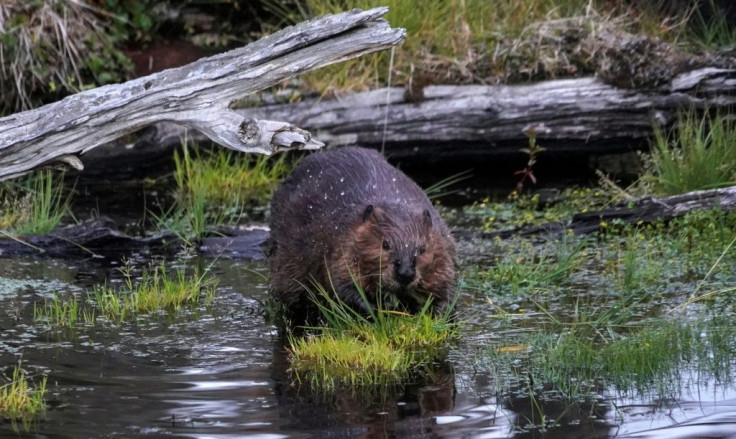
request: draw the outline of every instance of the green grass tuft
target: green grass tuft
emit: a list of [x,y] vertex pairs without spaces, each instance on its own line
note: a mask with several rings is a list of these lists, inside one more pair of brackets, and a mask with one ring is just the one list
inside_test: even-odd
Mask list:
[[134,283],[129,267],[124,268],[125,284],[123,288],[114,288],[107,285],[98,285],[87,295],[87,301],[83,304],[74,296],[67,299],[61,299],[55,294],[50,302],[46,302],[43,306],[34,306],[34,321],[43,322],[55,327],[74,328],[81,322],[91,325],[97,322],[97,317],[102,316],[111,321],[123,321],[132,315],[146,314],[162,310],[171,312],[175,312],[186,306],[195,306],[202,303],[207,307],[213,303],[217,282],[206,272],[197,271],[188,275],[184,269],[177,269],[171,275],[162,264],[143,271],[139,282]]
[[64,217],[70,214],[69,204],[71,199],[65,195],[63,185],[63,176],[54,174],[50,171],[39,171],[30,175],[22,182],[3,183],[0,187],[0,231],[12,235],[39,235],[47,233],[54,229]]
[[92,298],[101,314],[114,321],[124,321],[128,315],[154,312],[159,310],[178,311],[182,306],[197,305],[202,301],[208,307],[213,301],[217,283],[215,279],[208,276],[207,272],[201,273],[197,271],[189,275],[182,269],[177,269],[172,277],[163,264],[148,270],[144,270],[141,279],[134,285],[130,272],[124,272],[126,279],[124,289],[115,289],[108,286],[98,286],[93,289]]
[[35,387],[30,385],[25,373],[19,364],[13,371],[12,377],[10,382],[6,384],[0,385],[0,418],[4,418],[9,420],[14,423],[20,420],[27,428],[29,423],[36,419],[45,412],[46,407],[44,397],[47,391],[46,386],[47,380],[45,376]]
[[712,189],[736,184],[736,150],[733,146],[736,142],[736,124],[718,114],[712,116],[707,113],[700,115],[695,110],[679,114],[676,128],[668,134],[655,127],[655,139],[651,154],[651,164],[654,174],[643,177],[645,182],[651,182],[655,191],[662,194],[671,195],[697,190]]
[[292,165],[283,154],[276,158],[260,155],[254,158],[247,155],[224,149],[213,151],[201,152],[195,147],[192,153],[186,146],[181,154],[175,154],[175,179],[177,187],[174,206],[166,213],[156,218],[161,228],[170,230],[184,239],[199,238],[214,233],[219,226],[235,223],[255,204],[264,202],[271,194],[278,182],[290,172]]
[[455,336],[457,327],[451,320],[449,311],[439,316],[432,316],[430,310],[431,301],[426,304],[421,311],[413,315],[401,312],[386,310],[380,306],[367,317],[359,314],[339,300],[332,297],[323,288],[318,288],[315,300],[326,323],[325,327],[311,328],[313,332],[305,337],[290,337],[291,372],[297,383],[309,383],[312,389],[323,392],[337,389],[362,390],[370,393],[371,389],[382,389],[406,383],[413,375],[440,358],[449,340]]

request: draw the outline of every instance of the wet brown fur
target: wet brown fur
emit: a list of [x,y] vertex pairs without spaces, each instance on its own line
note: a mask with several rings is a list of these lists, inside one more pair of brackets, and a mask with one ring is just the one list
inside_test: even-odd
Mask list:
[[[357,310],[368,311],[356,287],[356,283],[363,289],[373,308],[380,301],[384,307],[403,309],[416,313],[431,295],[435,312],[444,310],[455,293],[455,246],[448,230],[421,189],[405,175],[391,166],[377,152],[358,148],[344,148],[337,150],[314,154],[304,159],[279,189],[272,200],[270,255],[271,289],[275,297],[289,309],[302,312],[310,306],[304,289],[316,283],[336,292],[339,298]],[[405,273],[403,282],[398,279]]]

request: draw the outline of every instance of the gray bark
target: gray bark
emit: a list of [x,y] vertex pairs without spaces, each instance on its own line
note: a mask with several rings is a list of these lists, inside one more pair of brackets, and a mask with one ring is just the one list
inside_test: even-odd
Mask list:
[[536,127],[538,143],[552,153],[556,151],[601,154],[628,150],[632,144],[645,144],[653,132],[653,122],[665,127],[675,122],[679,110],[691,107],[698,108],[723,109],[736,104],[736,70],[704,68],[676,76],[666,87],[650,90],[620,89],[593,78],[554,80],[529,85],[491,86],[429,86],[424,89],[423,100],[416,103],[406,102],[404,90],[399,88],[377,90],[329,100],[310,100],[298,103],[239,110],[244,116],[289,121],[311,131],[317,138],[331,146],[352,145],[379,147],[385,143],[385,151],[395,158],[417,155],[435,160],[461,155],[486,155],[515,153],[528,142],[524,131],[529,127]]
[[[513,154],[527,144],[526,128],[536,128],[538,143],[548,151],[543,154],[568,153],[595,155],[624,152],[647,146],[655,124],[668,129],[676,120],[678,111],[689,108],[727,110],[736,103],[736,70],[709,68],[702,68],[678,75],[667,86],[649,90],[621,89],[594,78],[552,80],[530,85],[468,86],[430,86],[425,88],[421,102],[408,102],[403,88],[382,89],[329,99],[308,99],[297,103],[268,105],[236,110],[242,117],[284,120],[307,129],[317,138],[331,147],[353,145],[376,148],[384,147],[387,154],[394,160],[418,158],[424,163]],[[171,127],[162,127],[159,134],[149,137],[146,144],[173,138]],[[201,135],[189,133],[193,141],[207,140]]]
[[269,154],[284,149],[312,149],[322,146],[309,133],[289,123],[277,122],[264,118],[246,117],[227,108],[231,101],[276,84],[287,78],[398,44],[404,40],[404,29],[394,29],[381,18],[387,11],[385,7],[364,11],[357,10],[314,19],[280,31],[242,48],[204,59],[182,67],[161,72],[120,84],[101,87],[74,95],[55,103],[0,119],[0,180],[22,175],[37,167],[54,163],[63,163],[78,169],[82,166],[77,156],[91,149],[149,125],[166,121],[196,129],[217,143],[239,151]]

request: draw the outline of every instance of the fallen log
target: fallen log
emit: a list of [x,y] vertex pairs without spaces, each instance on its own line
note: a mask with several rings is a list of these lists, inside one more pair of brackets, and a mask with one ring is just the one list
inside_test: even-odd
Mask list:
[[406,35],[403,29],[394,29],[381,18],[388,10],[384,7],[365,11],[357,10],[315,19],[284,29],[245,47],[194,62],[179,68],[167,70],[120,84],[104,86],[70,96],[58,102],[0,119],[0,181],[21,175],[40,166],[61,163],[78,169],[83,166],[77,156],[91,149],[149,125],[165,121],[196,129],[215,142],[235,150],[268,154],[285,149],[313,149],[323,146],[306,131],[288,123],[243,116],[227,108],[231,101],[276,84],[287,78],[401,43]]
[[[470,230],[453,230],[453,236],[462,240],[505,238],[520,236],[555,238],[570,230],[579,235],[598,231],[602,228],[618,224],[639,225],[661,220],[667,221],[697,210],[719,208],[725,211],[736,211],[736,186],[728,188],[698,191],[663,198],[647,197],[627,201],[611,208],[576,214],[566,222],[552,222],[534,226],[522,226],[501,231],[480,233]],[[56,230],[47,235],[26,237],[0,236],[0,257],[27,255],[65,257],[103,257],[107,255],[116,256],[145,248],[155,252],[177,251],[184,243],[171,233],[161,233],[147,237],[134,237],[119,231],[114,221],[106,217],[100,217],[94,220]],[[268,230],[264,228],[222,230],[224,236],[204,238],[197,248],[204,255],[252,260],[264,258],[261,246],[269,236]]]
[[[175,253],[187,244],[171,232],[163,232],[148,236],[132,236],[119,230],[117,223],[109,217],[101,216],[92,220],[57,229],[46,235],[19,237],[11,236],[0,232],[0,257],[35,256],[45,257],[118,258],[144,249],[156,253]],[[261,246],[268,237],[268,229],[255,227],[248,229],[234,229],[222,230],[228,234],[222,236],[202,238],[198,248],[201,255],[246,260],[255,260],[265,258]]]
[[645,224],[660,220],[667,221],[697,210],[704,210],[717,208],[726,211],[736,210],[736,186],[726,188],[709,190],[695,191],[683,194],[659,198],[653,197],[645,197],[623,203],[618,206],[607,209],[575,214],[566,228],[578,234],[582,234],[600,230],[603,224],[613,224],[620,223],[632,225]]
[[4,233],[0,234],[0,257],[25,256],[102,258],[106,255],[120,255],[140,250],[144,248],[158,252],[168,249],[179,249],[184,244],[171,233],[162,233],[147,237],[134,237],[120,231],[114,221],[109,218],[103,216],[98,218],[68,227],[57,229],[45,235],[22,237],[11,236]]
[[303,127],[330,146],[354,145],[384,149],[389,156],[398,161],[420,155],[423,160],[442,162],[515,153],[527,143],[526,129],[535,127],[538,143],[548,150],[545,154],[566,153],[602,154],[629,151],[632,146],[644,146],[653,132],[653,122],[666,129],[676,121],[678,111],[691,107],[696,108],[725,109],[736,104],[736,70],[705,68],[678,75],[666,86],[651,90],[619,89],[594,78],[555,80],[529,85],[501,86],[429,86],[424,89],[423,100],[416,103],[407,101],[405,90],[400,88],[382,89],[334,99],[308,100],[294,104],[273,105],[239,110],[246,117],[286,120]]
[[[676,121],[678,110],[692,108],[728,111],[736,102],[736,69],[703,68],[678,75],[668,85],[650,90],[618,88],[593,77],[547,81],[531,85],[463,86],[427,86],[420,102],[413,102],[402,88],[386,88],[334,98],[314,98],[295,103],[270,105],[235,110],[244,118],[284,120],[309,130],[314,136],[331,147],[354,145],[384,150],[393,161],[408,162],[419,160],[425,165],[464,162],[464,166],[476,159],[490,159],[517,154],[528,143],[527,128],[534,127],[538,144],[547,149],[543,156],[571,154],[586,155],[604,155],[646,148],[655,125],[668,130]],[[170,142],[185,134],[182,128],[156,125],[148,137],[137,144],[140,149]],[[207,140],[203,135],[189,131],[189,139],[201,143]]]

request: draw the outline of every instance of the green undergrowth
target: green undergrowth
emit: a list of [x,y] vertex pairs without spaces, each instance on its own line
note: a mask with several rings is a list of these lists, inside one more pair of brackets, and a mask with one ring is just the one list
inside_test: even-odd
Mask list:
[[664,397],[676,396],[693,376],[690,371],[698,371],[700,382],[711,379],[730,384],[736,344],[736,332],[727,320],[736,310],[736,213],[716,210],[694,212],[667,222],[634,225],[602,224],[600,232],[587,236],[564,235],[554,240],[516,238],[494,241],[494,256],[489,267],[465,266],[461,288],[487,295],[490,306],[484,315],[497,321],[497,332],[510,334],[486,351],[479,362],[493,375],[499,392],[519,392],[529,398],[562,399],[577,401],[651,392]]
[[442,358],[451,339],[456,336],[457,325],[451,322],[450,312],[434,317],[430,311],[431,301],[427,303],[421,311],[413,315],[402,312],[383,309],[380,305],[367,316],[359,314],[339,300],[335,299],[323,289],[318,289],[318,298],[313,298],[319,307],[325,326],[310,328],[308,334],[300,337],[290,336],[290,371],[296,383],[307,384],[317,393],[334,391],[339,389],[370,394],[409,382],[415,374],[420,373]]
[[40,235],[50,232],[66,217],[71,213],[69,207],[70,197],[65,191],[63,185],[63,176],[47,171],[39,171],[23,178],[9,182],[0,183],[0,233],[6,235]]
[[[497,297],[510,293],[530,295],[539,292],[547,294],[578,285],[593,285],[599,295],[606,294],[616,297],[622,294],[633,294],[648,297],[685,291],[708,274],[708,282],[726,284],[733,280],[733,270],[736,266],[736,253],[731,249],[720,259],[721,254],[736,236],[736,213],[716,210],[694,212],[666,223],[662,221],[635,226],[602,223],[600,232],[592,236],[582,237],[566,234],[559,239],[540,241],[515,237],[508,240],[496,240],[492,266],[487,268],[467,267],[464,279],[466,288],[479,289]],[[720,263],[713,269],[716,259]]]
[[75,328],[80,324],[93,325],[101,321],[121,322],[133,316],[162,312],[174,313],[183,307],[196,307],[202,304],[208,307],[213,302],[217,282],[206,270],[202,272],[196,269],[192,274],[180,267],[171,274],[162,264],[143,271],[139,279],[134,281],[130,267],[126,266],[123,270],[125,281],[122,287],[114,287],[107,285],[98,285],[82,299],[75,297],[61,298],[56,294],[42,305],[34,305],[34,321],[48,324],[54,327]]
[[255,207],[265,205],[276,186],[293,168],[292,162],[283,154],[273,157],[261,155],[255,157],[224,149],[205,151],[184,147],[183,151],[175,155],[175,171],[174,176],[176,184],[175,201],[173,206],[165,213],[157,217],[159,228],[172,231],[186,240],[194,239],[216,233],[219,226],[235,224],[244,217],[252,214]]
[[31,423],[39,419],[45,412],[46,406],[44,397],[47,391],[46,384],[48,380],[44,376],[38,383],[33,384],[20,365],[13,368],[12,375],[7,383],[0,381],[0,420],[5,419],[14,424],[21,422],[27,430]]
[[655,41],[659,39],[684,47],[711,49],[730,40],[729,28],[719,20],[704,20],[696,15],[694,2],[679,8],[649,6],[643,1],[634,5],[618,2],[579,0],[535,0],[515,1],[457,0],[426,2],[419,9],[412,0],[363,0],[348,2],[341,0],[306,0],[301,8],[276,8],[275,12],[287,21],[296,22],[319,15],[341,12],[355,7],[365,9],[381,6],[390,7],[386,19],[395,27],[407,29],[407,40],[391,53],[387,52],[362,57],[327,68],[306,76],[307,88],[330,92],[347,89],[363,89],[384,85],[388,82],[405,85],[411,94],[421,98],[421,88],[429,84],[442,84],[514,82],[589,75],[610,61],[601,35],[628,32],[645,36]]

